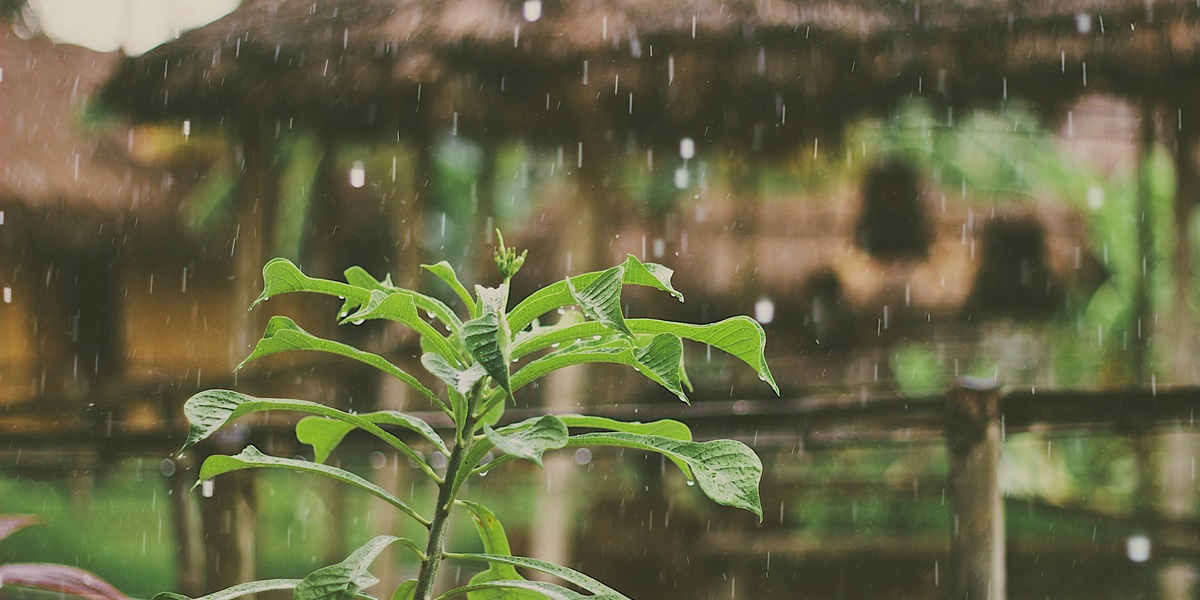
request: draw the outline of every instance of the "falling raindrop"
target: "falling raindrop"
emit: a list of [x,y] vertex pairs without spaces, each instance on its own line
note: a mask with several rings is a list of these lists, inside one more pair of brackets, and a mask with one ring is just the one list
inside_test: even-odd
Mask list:
[[11,304],[12,300],[12,288],[7,286],[3,288],[3,302],[6,304]]
[[349,173],[349,182],[352,188],[362,188],[365,184],[365,168],[362,161],[355,161]]
[[768,297],[762,297],[754,305],[755,320],[762,324],[768,324],[773,321],[775,313],[775,305]]
[[687,188],[689,183],[689,174],[686,166],[682,166],[675,169],[674,180],[675,188],[682,189]]
[[1092,28],[1092,22],[1091,15],[1086,13],[1078,13],[1075,15],[1076,19],[1076,25],[1078,33],[1083,34],[1087,34],[1091,32]]
[[191,125],[190,120],[183,120],[182,132],[185,138],[190,138]]
[[691,160],[695,155],[695,144],[693,139],[689,137],[685,137],[680,142],[680,156],[685,160]]
[[1128,557],[1131,561],[1140,563],[1149,560],[1151,552],[1151,542],[1149,538],[1144,535],[1138,534],[1127,539],[1126,549]]
[[214,479],[206,479],[201,484],[201,491],[202,497],[207,498],[213,497],[214,491]]
[[543,6],[541,0],[525,0],[523,7],[523,15],[526,21],[531,22],[536,22],[541,18]]

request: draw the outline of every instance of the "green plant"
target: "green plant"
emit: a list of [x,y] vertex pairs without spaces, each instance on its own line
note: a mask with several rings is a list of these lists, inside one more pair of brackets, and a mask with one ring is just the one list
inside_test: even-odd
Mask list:
[[[91,572],[72,566],[47,563],[16,563],[0,565],[0,598],[21,597],[23,591],[32,594],[43,592],[58,598],[80,598],[88,600],[129,600],[126,596]],[[42,523],[39,517],[31,515],[0,515],[0,541],[19,530]]]
[[[377,582],[366,569],[386,546],[400,543],[422,561],[417,579],[401,583],[391,596],[394,600],[431,600],[436,573],[444,559],[479,562],[489,565],[465,586],[443,593],[438,599],[465,595],[472,600],[589,598],[615,600],[626,597],[582,573],[539,560],[511,555],[504,531],[495,515],[481,504],[457,499],[465,481],[521,458],[540,465],[544,451],[591,446],[612,446],[664,454],[714,502],[751,511],[762,518],[758,487],[762,472],[761,460],[746,446],[733,440],[694,442],[687,426],[671,419],[641,424],[585,415],[546,415],[497,428],[507,401],[526,385],[556,369],[583,363],[614,363],[629,366],[687,402],[682,339],[708,344],[745,361],[778,392],[764,358],[765,333],[755,320],[741,316],[702,326],[649,319],[625,319],[621,309],[621,290],[627,284],[649,286],[683,299],[671,284],[671,269],[629,257],[622,266],[569,278],[539,290],[507,310],[509,283],[526,258],[505,246],[502,237],[494,259],[505,282],[495,289],[478,286],[472,297],[447,262],[424,266],[453,290],[469,314],[465,322],[441,300],[377,280],[358,267],[345,271],[346,283],[308,277],[289,261],[278,258],[264,265],[264,290],[255,305],[281,293],[311,292],[344,298],[341,323],[383,318],[404,324],[420,335],[423,367],[444,384],[443,396],[381,356],[309,334],[286,317],[274,316],[247,361],[286,351],[315,350],[361,361],[403,381],[454,422],[454,439],[448,444],[427,422],[395,410],[356,414],[309,401],[258,398],[227,390],[208,390],[189,398],[184,409],[191,428],[181,453],[234,419],[256,411],[285,410],[308,414],[295,425],[298,440],[313,447],[315,462],[269,456],[250,446],[235,456],[213,455],[201,465],[201,481],[236,470],[259,468],[288,469],[336,479],[383,499],[430,531],[426,543],[384,535],[372,539],[342,562],[316,571],[301,580],[273,580],[242,584],[208,597],[225,599],[264,590],[293,589],[295,598],[303,600],[364,598],[363,589]],[[323,464],[347,433],[356,428],[370,433],[413,462],[440,492],[430,515],[352,472]],[[454,553],[444,549],[448,520],[456,506],[473,515],[485,553]],[[449,457],[445,470],[435,470],[419,453],[384,427],[405,429]],[[585,591],[584,595],[562,586],[522,579],[515,566],[549,573]],[[576,305],[553,325],[541,326],[537,318]],[[511,373],[515,360],[538,355]],[[183,599],[177,594],[159,594],[161,598]]]

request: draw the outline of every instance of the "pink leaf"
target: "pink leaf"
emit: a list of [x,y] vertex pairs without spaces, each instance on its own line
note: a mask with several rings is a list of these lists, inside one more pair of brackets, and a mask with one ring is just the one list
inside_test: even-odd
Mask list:
[[42,522],[40,518],[34,515],[0,515],[0,541],[13,533],[25,528]]
[[37,589],[64,594],[88,600],[129,600],[129,598],[94,574],[78,568],[63,565],[26,563],[5,565],[0,566],[0,591],[5,587],[20,587]]

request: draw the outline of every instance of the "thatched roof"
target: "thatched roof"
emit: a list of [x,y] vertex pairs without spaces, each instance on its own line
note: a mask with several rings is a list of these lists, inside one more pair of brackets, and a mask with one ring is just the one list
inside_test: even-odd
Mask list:
[[44,37],[21,38],[10,27],[0,27],[0,192],[0,210],[6,210],[9,230],[23,225],[40,231],[42,239],[89,233],[103,223],[118,221],[135,209],[145,218],[164,206],[162,201],[173,182],[164,172],[143,168],[128,160],[124,129],[119,132],[87,124],[83,112],[87,101],[120,60],[116,53],[100,53],[74,46],[56,44]]
[[105,98],[143,120],[238,116],[249,122],[298,119],[346,131],[392,135],[398,130],[455,126],[470,136],[579,136],[592,129],[592,139],[630,129],[641,141],[674,143],[683,135],[712,137],[760,150],[838,134],[845,121],[860,113],[886,111],[900,99],[922,94],[937,103],[960,108],[1025,96],[1051,111],[1085,92],[1106,89],[1126,94],[1195,93],[1192,75],[1200,71],[1200,9],[1185,1],[1084,0],[1031,3],[1008,0],[932,0],[924,2],[753,0],[541,0],[528,15],[525,0],[326,0],[254,0],[225,18],[130,61],[108,87]]

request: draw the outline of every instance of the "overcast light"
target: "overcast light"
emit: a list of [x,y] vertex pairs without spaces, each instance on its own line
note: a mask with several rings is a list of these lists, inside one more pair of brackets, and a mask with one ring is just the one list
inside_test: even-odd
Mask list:
[[39,15],[43,32],[58,41],[85,46],[99,51],[112,51],[122,47],[130,55],[141,54],[189,29],[201,26],[229,13],[239,4],[239,0],[31,0]]

